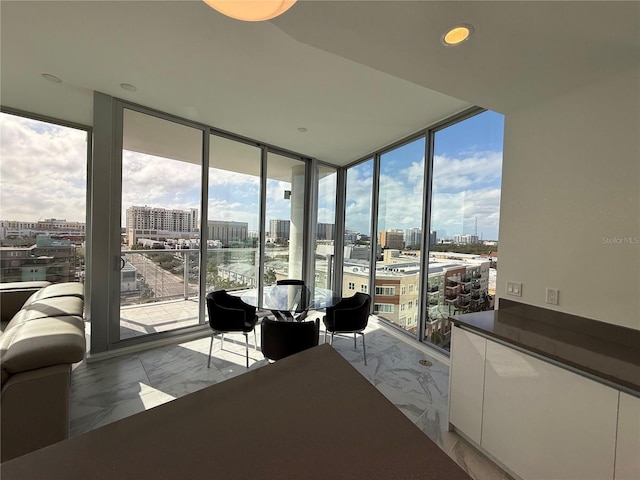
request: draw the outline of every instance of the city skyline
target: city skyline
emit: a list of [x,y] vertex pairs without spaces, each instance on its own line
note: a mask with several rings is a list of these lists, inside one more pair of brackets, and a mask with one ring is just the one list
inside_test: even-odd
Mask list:
[[[2,113],[1,122],[0,151],[3,157],[2,168],[1,218],[5,220],[34,221],[45,218],[63,218],[69,221],[85,221],[86,199],[86,132]],[[478,223],[477,235],[483,239],[497,240],[499,235],[499,216],[502,146],[502,115],[492,112],[484,113],[436,133],[434,145],[434,163],[431,230],[446,231],[448,236],[474,234],[476,218]],[[135,152],[123,151],[123,195],[121,223],[124,227],[126,207],[136,205],[152,205],[169,209],[200,208],[200,166]],[[396,194],[388,201],[381,195],[379,211],[387,213],[379,222],[379,231],[389,228],[421,228],[422,201],[406,202],[411,195],[422,196],[422,172],[424,168],[424,141],[384,153],[384,160],[393,166],[393,176],[381,172],[381,184]],[[210,168],[209,215],[210,219],[248,222],[250,230],[258,230],[259,177]],[[370,227],[370,207],[372,172],[366,163],[350,168],[348,175],[347,229],[367,234]],[[292,188],[287,182],[268,180],[267,185],[268,218],[290,219],[291,200],[283,198],[282,191]],[[318,223],[329,223],[336,202],[321,195],[319,199]],[[26,183],[35,188],[22,188]]]

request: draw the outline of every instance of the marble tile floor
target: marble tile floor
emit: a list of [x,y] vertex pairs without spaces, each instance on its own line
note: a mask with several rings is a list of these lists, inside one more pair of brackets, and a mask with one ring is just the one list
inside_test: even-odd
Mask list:
[[[246,372],[244,337],[240,335],[226,335],[222,351],[219,336],[215,339],[211,368],[207,368],[210,336],[179,344],[164,346],[103,360],[75,364],[72,375],[71,408],[71,435],[75,436],[241,374]],[[361,340],[354,350],[353,337],[335,337],[334,348],[456,462],[476,480],[508,480],[512,478],[458,435],[447,430],[448,366],[426,348],[410,340],[372,317],[366,332],[368,365],[364,366]],[[250,370],[267,364],[260,351],[253,348],[253,335],[249,335]],[[432,364],[424,367],[419,360],[426,360]],[[260,345],[260,328],[256,328],[258,339]],[[325,338],[321,330],[320,343]]]

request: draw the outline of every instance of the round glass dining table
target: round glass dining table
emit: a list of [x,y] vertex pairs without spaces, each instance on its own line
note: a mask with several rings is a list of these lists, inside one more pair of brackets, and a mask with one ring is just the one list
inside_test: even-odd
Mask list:
[[290,321],[295,320],[301,321],[309,310],[321,310],[333,305],[339,301],[340,297],[335,295],[333,291],[328,289],[317,287],[310,288],[304,285],[273,285],[263,287],[262,301],[260,302],[258,298],[258,289],[252,289],[244,291],[241,295],[241,299],[246,303],[258,308],[270,310],[275,315],[277,319]]

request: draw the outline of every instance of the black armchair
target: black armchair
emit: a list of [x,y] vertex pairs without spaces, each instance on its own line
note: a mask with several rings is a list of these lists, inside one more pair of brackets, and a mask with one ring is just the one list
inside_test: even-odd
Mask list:
[[307,349],[318,345],[319,341],[319,320],[302,322],[290,322],[273,320],[265,317],[262,322],[261,333],[262,352],[265,358],[275,361],[297,353]]
[[212,350],[214,338],[216,334],[221,334],[221,348],[222,348],[225,333],[241,333],[245,336],[246,350],[246,366],[249,367],[248,344],[248,333],[254,331],[254,344],[257,349],[257,342],[255,330],[255,326],[258,320],[256,313],[256,308],[245,303],[238,297],[229,294],[224,290],[207,293],[206,302],[209,319],[209,324],[212,332],[208,363],[208,368],[210,367]]
[[359,292],[351,297],[344,298],[334,305],[326,309],[326,314],[323,318],[323,322],[325,326],[325,343],[327,332],[331,332],[331,344],[333,344],[333,338],[336,333],[354,333],[354,348],[356,348],[356,334],[362,335],[363,345],[364,362],[366,366],[366,349],[364,333],[363,332],[367,325],[370,311],[371,297],[367,294]]

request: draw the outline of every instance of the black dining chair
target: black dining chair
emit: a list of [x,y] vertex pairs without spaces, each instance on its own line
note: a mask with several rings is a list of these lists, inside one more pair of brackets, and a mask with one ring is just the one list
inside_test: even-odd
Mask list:
[[362,335],[363,346],[364,362],[366,366],[366,348],[364,330],[367,326],[369,317],[371,300],[370,295],[359,292],[351,297],[344,298],[332,306],[326,308],[326,314],[323,318],[323,322],[325,326],[325,343],[326,341],[327,332],[331,333],[331,344],[333,344],[333,338],[335,334],[350,333],[354,333],[354,348],[356,348],[356,334]]
[[307,349],[318,345],[319,341],[319,318],[314,321],[294,322],[281,321],[264,318],[261,327],[261,346],[264,357],[270,360],[276,361]]
[[305,285],[305,283],[303,280],[295,279],[280,279],[282,280],[277,280],[276,283],[278,285]]
[[256,307],[251,306],[242,301],[239,297],[231,295],[224,290],[207,293],[206,300],[209,320],[209,324],[212,331],[211,341],[208,362],[208,368],[210,368],[212,350],[215,334],[221,334],[221,350],[223,345],[225,333],[241,333],[245,336],[246,350],[246,365],[249,369],[248,340],[248,333],[254,331],[254,345],[257,350],[257,341],[255,327],[258,320],[256,313]]

